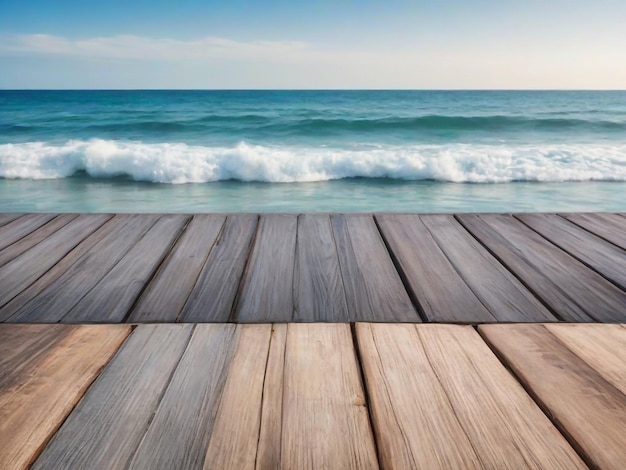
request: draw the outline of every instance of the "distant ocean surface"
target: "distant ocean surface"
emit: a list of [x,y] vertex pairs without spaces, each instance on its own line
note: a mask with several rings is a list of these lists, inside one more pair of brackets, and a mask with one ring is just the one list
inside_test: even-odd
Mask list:
[[459,211],[626,211],[626,91],[599,91],[0,91],[0,212],[69,212],[390,211],[450,212]]

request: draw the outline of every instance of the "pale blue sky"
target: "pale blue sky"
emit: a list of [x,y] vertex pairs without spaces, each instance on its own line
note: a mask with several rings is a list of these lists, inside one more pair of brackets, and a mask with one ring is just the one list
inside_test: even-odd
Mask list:
[[438,1],[404,0],[265,1],[129,0],[0,0],[0,88],[471,88],[626,89],[626,2],[622,0],[527,0],[523,1],[451,0]]

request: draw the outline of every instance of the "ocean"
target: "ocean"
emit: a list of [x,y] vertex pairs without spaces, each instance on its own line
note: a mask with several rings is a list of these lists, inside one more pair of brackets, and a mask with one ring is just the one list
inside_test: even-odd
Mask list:
[[329,212],[416,211],[421,212],[626,211],[626,91],[7,91],[0,91],[0,212],[267,212],[318,211]]

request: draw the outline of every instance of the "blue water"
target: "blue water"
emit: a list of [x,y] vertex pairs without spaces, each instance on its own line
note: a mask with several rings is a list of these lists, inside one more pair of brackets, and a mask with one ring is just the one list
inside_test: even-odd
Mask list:
[[0,91],[0,211],[112,211],[135,212],[168,211],[410,211],[433,212],[468,211],[562,211],[591,210],[624,211],[626,207],[626,91],[141,91]]

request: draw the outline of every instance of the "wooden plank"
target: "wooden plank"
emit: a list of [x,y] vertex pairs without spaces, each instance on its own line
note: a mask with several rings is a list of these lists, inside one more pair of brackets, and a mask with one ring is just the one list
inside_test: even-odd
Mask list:
[[25,214],[19,213],[0,213],[0,227],[9,223],[23,216]]
[[96,215],[81,215],[26,252],[6,264],[0,268],[0,307],[4,305],[33,283],[57,263],[81,242],[111,218],[111,215],[100,214]]
[[626,293],[606,280],[601,276],[555,246],[511,216],[505,215],[477,215],[466,214],[457,216],[460,221],[533,291],[545,301],[558,316],[566,320],[587,322],[593,319],[601,321],[624,321],[626,317]]
[[160,218],[154,225],[94,287],[63,317],[62,322],[120,322],[124,320],[132,306],[148,281],[153,275],[179,235],[188,220],[188,216],[178,215],[167,215]]
[[256,240],[244,278],[236,310],[236,320],[243,322],[268,322],[291,321],[293,313],[293,281],[296,245],[297,215],[272,215],[261,215]]
[[294,290],[295,296],[294,321],[331,321],[338,322],[349,321],[349,317],[337,251],[329,215],[313,215],[303,214],[298,216],[298,231]]
[[99,327],[88,326],[34,325],[0,325],[0,385],[0,468],[7,469],[28,468],[44,446],[130,332],[130,326],[114,325]]
[[154,224],[159,216],[151,215],[116,215],[113,220],[106,224],[107,232],[97,243],[87,250],[68,268],[34,296],[12,316],[11,321],[20,321],[31,322],[38,321],[55,322],[59,321],[108,273],[131,248]]
[[375,224],[373,217],[368,215],[332,215],[331,220],[337,246],[342,276],[351,321],[402,321],[417,322],[421,321],[405,289]]
[[62,227],[66,225],[78,216],[75,214],[66,214],[58,216],[38,229],[34,231],[20,240],[5,248],[0,251],[0,266],[4,265],[26,251],[39,243]]
[[615,214],[593,213],[594,214],[576,213],[570,213],[566,214],[559,214],[568,220],[618,246],[626,250],[626,220],[619,215]]
[[544,325],[484,325],[479,328],[482,334],[498,352],[500,356],[537,400],[592,467],[607,469],[621,469],[626,461],[626,447],[624,443],[624,424],[626,420],[626,396],[561,342]]
[[556,321],[556,319],[524,285],[467,232],[452,216],[434,215],[420,217],[445,254],[483,304],[490,310],[497,321],[521,322]]
[[626,290],[626,251],[611,244],[556,215],[544,214],[520,214],[515,216],[544,237],[622,288]]
[[[210,435],[213,428],[235,342],[235,325],[221,324],[223,325],[197,325],[188,345],[157,409],[155,415],[128,468],[145,469],[195,469],[202,468]],[[254,426],[253,422],[244,421],[241,414],[235,418],[231,417],[231,425]],[[239,374],[252,372],[248,370],[232,371]],[[247,334],[245,340],[255,340]],[[245,388],[238,393],[248,393]],[[225,396],[222,401],[229,398]]]
[[304,469],[333,468],[352,469],[378,468],[376,453],[352,340],[350,326],[346,324],[318,324],[288,324],[284,375],[281,462],[283,468]]
[[153,279],[146,288],[129,318],[130,322],[162,322],[175,321],[181,312],[216,241],[227,217],[215,215],[195,215]]
[[199,276],[198,280],[187,301],[180,316],[181,321],[188,322],[207,322],[214,321],[221,322],[229,320],[237,292],[256,232],[258,216],[252,214],[228,215],[224,226]]
[[272,332],[272,325],[241,325],[237,326],[238,342],[231,364],[206,454],[203,468],[207,470],[213,469],[254,470],[256,461],[259,438],[265,374]]
[[167,325],[141,325],[137,327],[118,353],[98,378],[43,451],[32,468],[37,469],[69,469],[82,468],[110,470],[126,468],[147,429],[169,380],[187,345],[193,326],[171,324]]
[[54,214],[28,214],[13,221],[5,225],[0,228],[0,250],[4,249],[16,242],[20,240],[24,237],[47,223],[55,217]]

